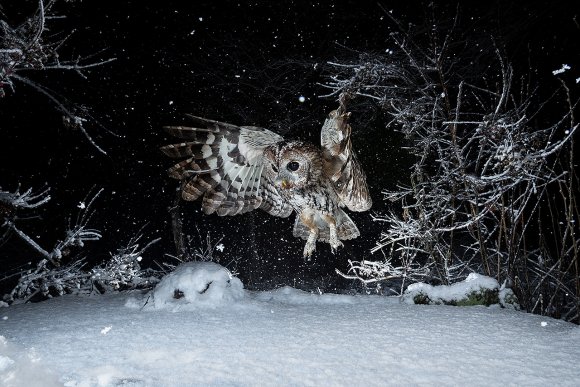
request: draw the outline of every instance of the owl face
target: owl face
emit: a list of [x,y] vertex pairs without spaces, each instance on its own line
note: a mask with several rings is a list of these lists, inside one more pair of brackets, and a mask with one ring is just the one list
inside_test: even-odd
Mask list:
[[266,149],[264,153],[267,162],[265,167],[268,178],[273,181],[276,187],[282,191],[289,190],[303,189],[311,184],[317,183],[322,171],[322,158],[319,150],[312,145],[296,141],[274,144]]

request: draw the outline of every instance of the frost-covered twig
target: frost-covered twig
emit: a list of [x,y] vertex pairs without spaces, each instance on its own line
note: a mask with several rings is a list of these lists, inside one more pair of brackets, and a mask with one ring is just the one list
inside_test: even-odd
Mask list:
[[57,267],[64,254],[67,255],[72,247],[83,247],[85,241],[95,241],[100,239],[102,234],[97,230],[88,228],[87,225],[94,212],[92,211],[91,206],[94,201],[103,190],[99,190],[89,201],[89,205],[82,205],[74,225],[69,224],[64,239],[57,242],[53,249],[49,251],[43,248],[16,224],[20,220],[17,216],[17,211],[35,209],[45,204],[50,200],[49,189],[46,189],[36,194],[30,189],[29,189],[20,194],[18,189],[14,192],[4,191],[0,189],[0,213],[4,219],[0,227],[4,227],[16,235],[45,259]]
[[37,11],[26,19],[23,23],[15,27],[11,26],[7,21],[0,19],[0,98],[5,96],[7,90],[15,92],[17,82],[31,87],[45,96],[56,106],[70,126],[81,131],[91,144],[97,148],[102,154],[106,152],[96,144],[84,126],[87,118],[80,109],[32,79],[28,74],[32,71],[49,71],[53,70],[66,71],[74,71],[85,79],[84,70],[104,65],[116,59],[114,58],[94,61],[91,57],[84,58],[80,57],[72,60],[62,61],[58,51],[69,37],[59,38],[56,34],[48,36],[47,20],[55,18],[51,10],[56,0],[39,0]]
[[[565,219],[568,226],[562,228],[557,245],[562,246],[561,253],[554,260],[559,273],[549,301],[562,292],[557,289],[575,289],[577,300],[580,295],[580,280],[573,286],[563,284],[572,277],[563,273],[579,272],[577,243],[571,238],[578,216],[574,190],[576,182],[573,164],[565,165],[559,161],[568,149],[571,153],[566,159],[573,160],[573,142],[578,126],[573,119],[579,103],[572,101],[568,92],[569,111],[562,112],[562,118],[550,125],[538,127],[539,118],[550,100],[534,104],[535,89],[529,84],[518,85],[512,68],[493,39],[488,53],[490,64],[485,74],[473,74],[473,64],[460,63],[467,55],[468,40],[458,40],[452,28],[441,34],[438,20],[430,20],[428,29],[418,31],[424,35],[417,37],[412,29],[391,34],[392,47],[385,56],[363,53],[351,60],[329,62],[329,76],[323,86],[330,91],[326,96],[333,97],[345,92],[373,102],[392,117],[389,126],[406,136],[409,151],[415,158],[408,185],[384,191],[385,198],[401,205],[402,211],[375,216],[375,220],[383,222],[386,228],[372,252],[382,251],[387,258],[383,261],[350,262],[351,270],[344,276],[368,283],[401,276],[401,270],[416,265],[430,267],[429,277],[444,283],[460,280],[470,271],[481,272],[501,280],[526,276],[528,258],[537,256],[542,239],[552,234],[539,226],[540,238],[529,233],[541,219],[546,203],[553,201],[550,192],[560,192],[567,209]],[[531,292],[530,301],[524,304],[531,310],[538,297],[538,289],[524,288],[516,281],[520,295]]]
[[[224,249],[224,246],[222,242],[223,236],[216,240],[213,240],[210,232],[205,233],[207,234],[203,238],[200,229],[196,225],[197,237],[195,238],[190,235],[186,236],[183,248],[185,253],[183,256],[175,256],[167,255],[180,263],[191,261],[203,261],[220,262],[220,257],[215,255],[216,251],[221,253]],[[238,258],[228,263],[221,263],[234,273]],[[171,271],[177,268],[175,264],[165,262],[160,266],[163,268],[167,268]]]
[[[68,250],[73,247],[83,248],[85,241],[98,241],[102,236],[99,230],[87,228],[88,223],[94,214],[94,210],[91,208],[94,202],[103,191],[103,189],[101,189],[88,200],[88,204],[82,203],[74,225],[71,225],[69,219],[69,226],[67,229],[65,238],[57,243],[50,255],[49,260],[58,262],[64,254],[68,254]],[[87,195],[86,202],[89,197]]]
[[20,188],[19,186],[14,192],[5,191],[0,188],[0,204],[6,208],[12,208],[13,210],[20,209],[33,209],[41,206],[48,202],[51,198],[49,194],[49,189],[47,188],[37,193],[32,192],[34,191],[30,188],[21,193],[19,192]]
[[160,275],[149,269],[142,269],[140,264],[142,260],[142,254],[154,244],[158,242],[162,238],[156,238],[141,246],[140,241],[143,237],[143,226],[129,241],[126,246],[119,248],[115,253],[111,253],[111,258],[104,264],[91,269],[91,279],[101,292],[149,288],[159,281]]
[[[152,245],[160,240],[159,238],[154,239],[142,246],[140,244],[143,228],[135,236],[130,239],[126,246],[119,248],[116,252],[111,254],[111,258],[102,264],[87,271],[85,259],[76,259],[64,265],[55,265],[47,259],[42,259],[32,268],[10,276],[19,275],[18,282],[11,292],[3,296],[5,302],[12,303],[24,303],[69,294],[89,295],[114,291],[152,288],[159,280],[163,273],[148,269],[141,269],[142,254]],[[1,279],[6,281],[8,277]]]
[[83,260],[78,260],[70,264],[56,267],[47,260],[43,259],[37,263],[35,268],[22,273],[17,284],[12,291],[4,296],[4,301],[11,303],[24,303],[32,301],[36,298],[43,299],[54,297],[77,292],[82,293],[85,284],[90,277],[87,273],[83,272],[82,268],[85,264]]

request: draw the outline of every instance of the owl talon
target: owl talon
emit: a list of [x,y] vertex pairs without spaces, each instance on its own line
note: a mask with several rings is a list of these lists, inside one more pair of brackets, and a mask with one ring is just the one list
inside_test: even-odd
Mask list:
[[304,258],[310,258],[312,254],[316,249],[316,243],[318,235],[317,229],[313,229],[309,235],[309,236],[305,245],[303,254]]
[[338,249],[339,248],[344,246],[342,242],[340,240],[337,234],[336,221],[333,217],[327,217],[327,219],[329,227],[330,238],[329,239],[329,243],[331,247],[331,251],[334,255]]
[[310,258],[312,254],[316,249],[316,242],[311,242],[309,239],[306,244],[304,248],[303,257],[306,258]]
[[332,254],[336,254],[337,250],[340,248],[344,247],[344,245],[340,240],[330,241],[331,249]]

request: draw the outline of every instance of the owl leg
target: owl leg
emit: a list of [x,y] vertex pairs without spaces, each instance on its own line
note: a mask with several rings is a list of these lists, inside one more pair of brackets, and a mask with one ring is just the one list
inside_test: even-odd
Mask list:
[[329,227],[329,243],[331,246],[331,250],[334,255],[337,249],[344,246],[342,242],[339,239],[337,234],[336,219],[332,215],[328,214],[323,214],[322,216],[325,221]]
[[314,213],[310,211],[303,211],[300,215],[300,220],[308,227],[310,231],[306,244],[304,248],[303,255],[304,258],[309,258],[316,249],[316,242],[318,238],[319,231],[314,219]]
[[305,246],[304,248],[303,255],[304,258],[310,258],[312,254],[316,249],[316,242],[318,238],[318,232],[316,229],[315,231],[311,230]]

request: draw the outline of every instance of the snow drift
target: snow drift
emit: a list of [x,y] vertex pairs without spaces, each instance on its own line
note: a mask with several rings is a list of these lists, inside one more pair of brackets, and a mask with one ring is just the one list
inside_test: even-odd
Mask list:
[[[396,297],[339,295],[310,293],[288,287],[266,292],[246,291],[239,280],[217,264],[194,263],[183,265],[165,278],[151,294],[136,292],[83,297],[69,295],[35,304],[22,304],[0,309],[0,334],[5,338],[0,343],[0,385],[10,387],[56,386],[81,387],[104,386],[141,386],[258,385],[262,386],[377,385],[451,385],[492,386],[514,385],[541,386],[545,385],[576,386],[580,376],[580,328],[567,322],[493,306],[460,307],[441,305],[410,305]],[[176,289],[184,294],[175,298]]]

